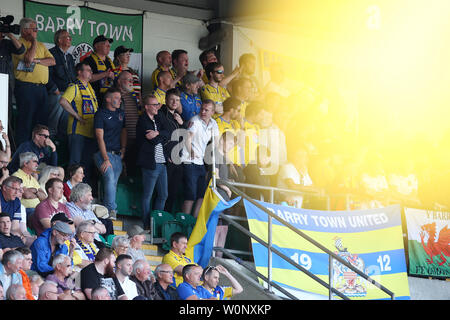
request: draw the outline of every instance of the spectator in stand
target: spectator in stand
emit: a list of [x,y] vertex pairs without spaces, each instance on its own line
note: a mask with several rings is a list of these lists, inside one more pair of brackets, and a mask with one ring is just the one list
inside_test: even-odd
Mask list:
[[371,151],[366,153],[362,168],[361,169],[361,177],[360,184],[361,194],[364,198],[361,209],[377,208],[386,207],[389,196],[389,187],[383,161],[384,160],[381,154],[375,151]]
[[173,149],[181,142],[181,133],[177,130],[183,127],[184,123],[180,114],[177,110],[181,109],[180,98],[180,93],[178,89],[169,89],[166,94],[166,101],[165,103],[158,112],[158,116],[167,132],[167,136],[169,137],[169,141],[164,145],[165,158],[167,159],[166,166],[168,186],[168,195],[164,210],[168,212],[172,212],[175,203],[178,195],[178,191],[180,187],[179,178],[183,176],[183,166],[179,163],[175,163],[180,157],[180,149],[177,154],[172,155],[172,151],[177,152]]
[[0,250],[3,254],[8,251],[16,249],[20,247],[26,246],[21,237],[17,236],[18,235],[11,234],[11,219],[8,213],[0,213]]
[[113,71],[117,68],[109,57],[110,50],[113,39],[111,38],[107,38],[103,35],[98,35],[93,41],[93,45],[94,51],[82,61],[90,65],[92,72],[92,76],[90,83],[95,92],[95,95],[100,106],[102,104],[104,95],[109,88],[113,86],[113,82],[118,73]]
[[82,165],[78,164],[74,164],[69,166],[67,170],[68,172],[68,178],[64,184],[64,190],[63,194],[66,199],[66,201],[69,201],[72,188],[79,183],[83,182],[84,177],[85,177],[84,173],[84,169]]
[[[136,164],[141,167],[143,184],[142,201],[143,219],[144,229],[150,229],[150,206],[154,210],[163,210],[167,197],[167,179],[166,162],[163,145],[170,139],[158,116],[158,112],[160,105],[154,95],[147,95],[143,100],[145,111],[139,118],[136,129],[137,139],[137,144],[139,147],[139,151]],[[152,207],[150,203],[155,188],[156,186],[156,198]]]
[[94,156],[94,161],[102,176],[104,197],[103,202],[104,206],[109,210],[109,214],[111,218],[116,219],[117,208],[116,197],[117,185],[122,169],[122,161],[125,155],[127,136],[127,131],[125,125],[126,121],[124,111],[120,109],[121,94],[119,89],[111,88],[105,93],[105,103],[104,108],[99,109],[95,114],[94,123],[96,137],[99,150]]
[[201,266],[194,264],[189,264],[185,266],[184,265],[182,274],[184,280],[177,288],[177,292],[181,300],[217,300],[212,294],[200,286],[202,274],[203,270]]
[[[12,54],[19,55],[23,54],[26,50],[24,44],[18,41],[18,39],[11,33],[0,33],[0,73],[7,74],[9,79],[8,88],[8,123],[12,123],[12,117],[13,113],[12,106],[12,100],[14,84],[15,79],[14,75],[13,68]],[[6,39],[7,36],[10,39]]]
[[171,73],[168,71],[163,71],[159,73],[157,77],[158,81],[158,86],[154,89],[152,93],[157,99],[160,104],[163,105],[166,103],[166,94],[167,90],[171,89],[173,84],[172,83],[173,79]]
[[6,292],[6,300],[27,300],[26,296],[26,292],[24,287],[20,284],[12,284],[8,289]]
[[[46,191],[45,185],[49,179],[54,178],[59,178],[62,182],[64,178],[64,168],[55,166],[47,165],[40,172],[38,181],[42,190],[44,191],[47,197],[48,197],[48,195]],[[60,202],[65,203],[66,201],[64,197],[61,197]]]
[[5,294],[3,289],[3,285],[0,280],[0,301],[6,300],[5,299]]
[[57,162],[58,160],[57,156],[56,147],[50,138],[49,130],[48,127],[38,124],[33,128],[32,135],[32,139],[21,144],[19,146],[13,155],[8,167],[10,175],[17,171],[20,167],[20,154],[27,152],[33,152],[36,156],[38,160],[38,164],[40,165],[43,163],[47,165],[57,166]]
[[[31,269],[39,273],[43,278],[54,271],[53,267],[51,265],[53,257],[59,254],[64,254],[69,256],[73,256],[73,243],[74,241],[72,237],[73,233],[72,229],[69,224],[61,221],[56,221],[54,225],[50,228],[41,233],[41,234],[35,241],[30,248],[32,252],[33,262]],[[71,243],[70,247],[71,253],[65,242],[70,239]]]
[[[36,235],[31,235],[30,231],[28,230],[28,226],[31,226],[31,218],[32,216],[28,219],[25,207],[21,204],[21,208],[20,213],[21,219],[17,230],[15,229],[14,228],[13,233],[19,236],[25,244],[28,247],[32,246],[31,245],[37,237]],[[20,201],[21,199],[22,201],[23,188],[21,183],[21,187],[20,190],[17,195]]]
[[5,252],[2,258],[2,262],[0,265],[0,282],[2,283],[4,292],[7,292],[8,288],[13,284],[18,284],[22,285],[22,277],[19,271],[22,266],[23,262],[23,255],[19,251],[15,250],[10,250]]
[[112,248],[116,257],[116,259],[119,255],[123,254],[127,254],[130,245],[130,241],[126,235],[120,235],[114,237],[111,244],[111,248]]
[[[239,64],[241,72],[238,79],[248,79],[251,84],[251,89],[248,101],[256,100],[260,98],[261,91],[261,87],[259,82],[255,76],[256,68],[256,58],[254,54],[249,53],[245,53],[240,56],[239,60]],[[233,90],[234,92],[234,85]]]
[[251,82],[249,79],[245,78],[241,78],[234,81],[233,81],[231,85],[232,91],[230,92],[231,96],[237,99],[241,102],[241,108],[240,106],[241,114],[241,119],[245,119],[246,108],[251,100],[252,88]]
[[128,300],[117,279],[115,276],[114,271],[116,258],[113,253],[112,249],[104,247],[99,250],[95,258],[94,263],[90,264],[81,270],[80,276],[81,278],[81,288],[89,300],[93,299],[91,295],[93,289],[101,286],[107,288],[112,300]]
[[7,153],[3,151],[0,151],[0,185],[2,184],[5,179],[9,177],[9,171],[7,167],[9,163],[10,157],[8,157]]
[[199,56],[199,60],[203,68],[203,73],[202,80],[205,85],[208,84],[209,80],[208,75],[206,71],[206,66],[210,63],[218,63],[218,61],[215,50],[213,49],[207,49],[209,50],[204,50]]
[[103,287],[100,286],[92,290],[91,297],[92,297],[91,300],[111,300],[111,297],[107,289]]
[[185,256],[185,252],[187,245],[188,240],[186,236],[180,232],[176,232],[171,235],[171,249],[163,258],[162,263],[170,265],[174,272],[173,285],[177,287],[181,283],[183,282],[183,267],[189,264],[193,263],[189,257]]
[[112,220],[107,218],[98,218],[95,213],[91,209],[91,204],[93,199],[92,194],[92,188],[88,185],[84,183],[79,183],[72,189],[69,201],[66,205],[75,224],[77,227],[83,220],[88,220],[92,221],[95,229],[97,233],[95,234],[96,245],[100,247],[104,245],[101,239],[98,235],[101,235],[106,238],[111,234],[114,234],[113,225]]
[[152,275],[151,267],[146,259],[138,259],[133,264],[133,269],[132,274],[129,279],[134,282],[136,285],[138,295],[146,298],[149,300],[154,300],[156,294],[154,282]]
[[172,51],[171,55],[172,61],[172,67],[171,69],[175,76],[174,80],[178,80],[177,81],[173,87],[177,87],[181,86],[180,80],[185,76],[188,72],[189,63],[188,52],[182,49],[177,49]]
[[22,191],[22,180],[16,176],[13,176],[6,178],[1,187],[0,197],[1,205],[1,211],[8,214],[10,216],[12,225],[11,228],[14,232],[19,233],[15,230],[20,230],[21,214],[21,202],[19,198]]
[[124,254],[122,254],[117,257],[116,262],[116,267],[115,274],[119,283],[128,299],[131,300],[138,296],[137,286],[135,282],[129,279],[132,273],[133,267],[133,262],[131,256]]
[[71,260],[68,256],[62,254],[58,254],[53,260],[52,265],[54,269],[54,272],[46,277],[46,281],[54,281],[57,285],[57,289],[58,295],[64,294],[71,295],[64,300],[86,300],[84,293],[80,289],[76,287],[74,276],[76,273],[73,272]]
[[192,73],[187,73],[182,79],[182,91],[180,95],[181,109],[177,109],[178,113],[181,113],[182,118],[184,121],[188,121],[195,115],[199,114],[202,103],[202,98],[198,95],[198,91],[200,86],[201,80]]
[[[209,266],[205,268],[202,275],[203,283],[202,287],[212,294],[216,299],[221,300],[225,300],[229,299],[233,296],[242,292],[243,288],[237,280],[230,274],[228,270],[221,265],[215,266]],[[220,274],[225,275],[231,283],[231,287],[227,286],[228,287],[218,286],[219,282]]]
[[[251,162],[244,168],[245,180],[246,183],[255,185],[271,187],[272,186],[273,174],[270,169],[271,165],[271,158],[270,151],[267,147],[263,146],[257,146],[255,152],[255,162]],[[249,196],[254,199],[265,201],[270,201],[270,192],[267,190],[260,190],[252,188],[247,188],[245,192]]]
[[230,97],[230,95],[226,88],[220,86],[220,82],[224,79],[224,66],[217,62],[206,64],[205,71],[208,81],[200,90],[201,99],[204,100],[209,99],[215,101],[215,117],[220,116],[223,112],[223,104],[226,99]]
[[[8,162],[8,163],[2,163],[0,167],[6,167],[9,162],[12,153],[11,152],[11,147],[10,142],[8,136],[4,130],[4,129],[1,119],[0,122],[0,133],[5,143],[4,147],[2,143],[0,143],[0,151],[4,153]],[[1,57],[0,59],[1,61]],[[0,67],[1,69],[1,65]],[[0,181],[1,183],[1,179]]]
[[27,152],[20,154],[20,169],[12,174],[21,179],[23,188],[23,194],[21,203],[26,209],[28,219],[35,210],[36,206],[42,201],[46,199],[46,194],[40,187],[39,183],[36,178],[37,174],[38,160],[37,156],[32,152]]
[[26,49],[25,53],[17,55],[13,54],[15,82],[14,92],[18,111],[18,115],[15,132],[16,132],[16,143],[19,145],[28,140],[36,124],[47,125],[48,121],[48,96],[46,87],[49,77],[49,72],[48,67],[56,64],[55,59],[42,42],[37,41],[37,33],[38,31],[36,21],[25,16],[20,22],[21,36],[18,41],[23,44]]
[[30,283],[34,300],[38,300],[39,296],[39,291],[40,287],[44,282],[43,278],[36,272],[31,270],[28,272],[27,272],[29,275]]
[[115,71],[119,73],[119,76],[122,71],[128,71],[132,76],[132,84],[133,92],[137,95],[138,104],[141,100],[141,83],[139,75],[136,71],[128,66],[130,62],[131,54],[135,49],[130,48],[126,48],[123,46],[118,46],[114,52],[114,63],[116,67]]
[[281,166],[277,176],[277,187],[284,189],[296,190],[306,192],[302,195],[294,194],[282,194],[280,201],[286,201],[289,205],[298,208],[303,208],[304,199],[308,199],[308,196],[312,193],[319,193],[321,190],[315,186],[309,172],[308,165],[309,159],[307,150],[303,148],[299,148],[294,152],[292,152],[292,160]]
[[181,159],[184,164],[183,183],[185,189],[184,193],[185,197],[181,211],[190,215],[194,206],[193,216],[197,217],[203,198],[204,193],[207,187],[206,175],[206,171],[203,158],[204,159],[207,149],[207,145],[213,134],[217,138],[219,134],[217,123],[211,118],[214,113],[215,103],[211,100],[204,100],[199,115],[195,116],[189,121],[188,128],[188,132],[185,143],[183,145],[182,155]]
[[149,232],[144,230],[138,225],[134,225],[128,229],[127,234],[129,238],[129,247],[126,253],[132,257],[133,261],[134,262],[141,259],[145,260],[146,258],[144,253],[142,249],[142,245],[146,238],[146,236]]
[[31,217],[31,224],[34,230],[38,236],[45,230],[51,227],[51,219],[55,213],[63,212],[68,218],[72,218],[70,212],[66,205],[60,202],[60,200],[63,196],[63,182],[58,178],[52,178],[46,182],[45,187],[48,197],[37,205],[34,213]]
[[59,137],[64,137],[67,129],[67,117],[68,115],[59,103],[61,96],[66,90],[68,88],[69,84],[75,82],[76,78],[75,63],[75,59],[68,51],[72,44],[72,38],[68,31],[64,29],[58,29],[54,35],[54,40],[55,46],[49,50],[55,60],[55,66],[49,66],[49,80],[47,84],[49,104],[49,127],[50,135],[54,137],[58,134]]
[[141,107],[140,103],[141,99],[133,89],[133,77],[130,71],[124,70],[116,77],[116,87],[120,90],[121,96],[121,108],[124,112],[125,120],[125,125],[127,133],[127,138],[125,156],[125,161],[124,174],[131,176],[136,175],[137,171],[135,167],[137,150],[138,148],[136,142],[136,126],[139,116],[141,113]]
[[25,290],[27,300],[36,300],[33,295],[33,293],[30,278],[27,272],[29,272],[31,268],[32,261],[32,257],[31,250],[27,247],[20,247],[16,249],[16,250],[22,254],[24,258],[22,264],[22,265],[19,271],[22,277],[22,284]]
[[77,76],[76,80],[70,84],[60,99],[59,104],[66,110],[68,114],[67,130],[69,149],[68,165],[81,164],[86,170],[86,175],[88,183],[92,183],[93,177],[94,164],[92,159],[92,155],[97,149],[94,132],[94,117],[99,107],[99,101],[94,90],[89,81],[92,79],[92,70],[90,66],[86,61],[76,64],[75,69]]
[[172,58],[171,53],[165,50],[161,51],[159,51],[156,56],[156,59],[158,66],[152,73],[151,78],[152,83],[151,84],[151,90],[155,90],[159,85],[158,77],[159,73],[163,71],[167,71],[170,72],[172,79],[171,87],[175,87],[176,83],[180,80],[178,79],[177,79],[175,70],[172,68]]
[[96,230],[92,221],[90,220],[84,220],[77,225],[75,239],[76,243],[74,249],[73,262],[75,271],[79,272],[81,269],[94,262],[95,256],[99,250],[94,241]]
[[173,271],[170,265],[166,264],[159,264],[155,269],[156,281],[154,285],[156,293],[153,300],[180,300],[175,286],[172,285],[173,281]]
[[39,291],[38,300],[58,300],[59,298],[57,286],[57,283],[56,283],[52,281],[46,281],[39,287]]

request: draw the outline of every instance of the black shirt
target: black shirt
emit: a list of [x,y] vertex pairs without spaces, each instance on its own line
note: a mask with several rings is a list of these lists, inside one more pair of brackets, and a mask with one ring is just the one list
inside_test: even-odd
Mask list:
[[84,292],[85,289],[94,289],[100,287],[100,286],[106,288],[110,295],[112,300],[117,300],[118,297],[125,294],[121,286],[116,277],[112,278],[99,273],[95,267],[95,263],[92,263],[87,266],[81,270],[80,274],[81,284],[81,288]]

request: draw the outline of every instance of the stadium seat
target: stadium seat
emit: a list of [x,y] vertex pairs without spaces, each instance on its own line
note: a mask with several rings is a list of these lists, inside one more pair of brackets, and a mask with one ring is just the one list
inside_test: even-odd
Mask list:
[[161,238],[162,236],[162,227],[165,222],[169,221],[173,221],[175,220],[174,216],[170,213],[162,210],[153,210],[150,215],[152,220],[152,226],[153,232],[152,237],[155,238]]
[[182,232],[183,228],[182,224],[178,221],[173,220],[169,220],[169,221],[164,222],[162,226],[162,236],[166,241],[162,244],[162,248],[167,251],[171,250],[171,246],[170,239],[172,234],[176,232]]
[[180,222],[182,225],[183,232],[189,239],[190,234],[191,234],[196,222],[196,218],[189,214],[188,214],[181,212],[177,212],[175,216],[176,220]]

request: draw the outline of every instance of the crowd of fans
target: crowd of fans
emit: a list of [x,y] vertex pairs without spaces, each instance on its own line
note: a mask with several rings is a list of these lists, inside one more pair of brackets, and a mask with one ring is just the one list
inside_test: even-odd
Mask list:
[[[225,70],[214,50],[206,50],[199,57],[203,69],[197,73],[189,71],[189,59],[186,50],[160,51],[155,58],[158,64],[151,77],[151,90],[144,94],[139,75],[128,66],[132,49],[119,46],[114,50],[114,60],[109,57],[112,40],[100,35],[93,40],[93,52],[77,64],[69,51],[72,38],[67,30],[57,30],[54,38],[55,46],[49,50],[37,39],[37,22],[24,17],[20,22],[21,34],[18,40],[11,34],[1,34],[0,46],[9,50],[12,63],[2,63],[0,72],[9,74],[11,79],[9,114],[14,94],[17,110],[16,124],[9,117],[10,138],[0,129],[5,144],[0,152],[1,172],[0,244],[2,259],[0,278],[5,298],[14,300],[77,299],[173,299],[230,297],[243,289],[223,266],[201,269],[184,256],[186,236],[174,234],[166,263],[159,265],[153,274],[141,250],[142,244],[150,228],[150,210],[180,211],[197,217],[211,175],[212,153],[214,157],[217,179],[296,190],[301,193],[276,192],[275,202],[300,208],[335,209],[380,207],[393,202],[444,207],[448,204],[426,194],[435,183],[436,174],[418,171],[412,158],[387,167],[383,155],[367,147],[342,125],[343,114],[339,116],[325,97],[305,99],[306,92],[290,93],[284,85],[286,80],[280,68],[273,65],[270,82],[263,86],[256,77],[256,56],[243,53],[235,70]],[[142,176],[142,228],[136,225],[128,231],[128,237],[114,237],[113,222],[117,215],[116,195],[119,178]],[[254,198],[269,201],[269,192],[247,187],[246,192]],[[67,165],[60,166],[61,150],[57,150],[60,141],[67,141]],[[217,287],[219,274],[224,274],[233,283],[232,290]],[[219,183],[216,189],[226,201],[233,197],[231,189]],[[181,194],[181,208],[175,207]],[[108,244],[110,237],[114,238],[111,249]]]

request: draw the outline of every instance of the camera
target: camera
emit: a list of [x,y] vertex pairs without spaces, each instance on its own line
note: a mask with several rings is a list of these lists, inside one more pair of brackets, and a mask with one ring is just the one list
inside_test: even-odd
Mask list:
[[4,17],[0,17],[0,33],[7,33],[20,34],[20,25],[16,24],[14,25],[10,24],[13,22],[14,18],[12,15],[8,15]]

